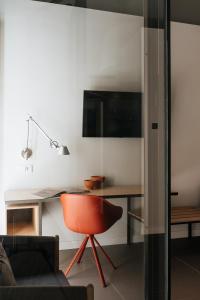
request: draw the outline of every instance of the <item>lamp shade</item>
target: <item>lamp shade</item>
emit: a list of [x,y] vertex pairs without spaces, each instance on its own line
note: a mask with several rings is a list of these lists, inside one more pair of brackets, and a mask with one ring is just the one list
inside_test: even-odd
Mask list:
[[69,155],[70,153],[67,147],[68,146],[64,146],[62,145],[58,147],[58,155]]

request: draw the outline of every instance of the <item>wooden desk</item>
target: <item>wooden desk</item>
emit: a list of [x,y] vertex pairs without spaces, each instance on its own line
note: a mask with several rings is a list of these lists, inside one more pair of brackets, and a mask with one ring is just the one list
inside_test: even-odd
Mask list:
[[[31,209],[33,205],[38,206],[38,222],[37,226],[39,229],[39,235],[42,235],[42,204],[49,201],[58,200],[59,197],[45,197],[39,195],[42,190],[36,189],[30,189],[26,190],[10,190],[5,193],[6,215],[11,212],[13,207],[13,210],[20,209]],[[127,212],[130,208],[130,200],[139,197],[143,196],[143,190],[142,186],[114,186],[110,187],[104,187],[106,188],[90,191],[84,194],[100,196],[106,198],[106,199],[123,198],[127,199]],[[11,232],[18,234],[25,234],[24,226],[24,222],[15,227],[14,224],[9,224],[7,221],[7,227],[9,232]],[[127,218],[128,222],[127,223],[127,242],[130,243],[130,216],[128,213]],[[57,190],[53,188],[52,194],[56,194],[58,192],[62,190],[68,190],[65,188]],[[27,224],[27,228],[30,228],[31,224]],[[33,225],[31,233],[33,234],[34,230]],[[16,227],[16,232],[12,231]],[[30,233],[30,230],[27,232]]]
[[[41,189],[27,189],[23,190],[10,190],[6,191],[5,196],[5,201],[6,205],[16,204],[35,203],[41,203],[45,202],[52,201],[52,199],[57,199],[60,197],[53,197],[41,196],[39,195],[41,191],[44,191]],[[89,191],[83,194],[102,196],[100,197],[110,198],[139,197],[143,196],[143,187],[138,185],[139,186],[117,186],[107,187],[100,189]],[[62,188],[58,189],[52,189],[52,195],[57,193],[60,191],[65,190],[69,190],[66,188]]]
[[[5,194],[6,216],[8,210],[10,211],[16,209],[24,208],[31,209],[34,205],[38,206],[38,222],[35,222],[37,228],[40,229],[36,231],[42,236],[42,204],[46,202],[56,200],[58,201],[59,197],[54,197],[40,196],[41,189],[30,189],[28,190],[11,190],[6,192]],[[100,196],[108,199],[121,198],[125,198],[127,201],[127,243],[130,244],[130,221],[132,216],[131,213],[131,200],[134,200],[136,198],[143,197],[144,192],[143,191],[143,187],[139,185],[135,186],[118,186],[106,187],[102,189],[95,190],[89,191],[84,194]],[[26,234],[22,227],[20,231],[20,226],[18,226],[19,230],[15,234]],[[68,190],[65,188],[61,189],[53,189],[52,194],[55,194],[62,190]],[[173,191],[172,195],[177,195],[179,194]]]

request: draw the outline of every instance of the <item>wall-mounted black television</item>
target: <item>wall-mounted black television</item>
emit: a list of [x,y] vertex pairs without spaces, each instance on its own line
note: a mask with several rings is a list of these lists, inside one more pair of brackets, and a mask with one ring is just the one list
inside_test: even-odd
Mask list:
[[142,94],[138,92],[127,92],[105,91],[93,91],[85,90],[84,92],[83,107],[83,120],[82,137],[101,137],[140,138],[142,135]]

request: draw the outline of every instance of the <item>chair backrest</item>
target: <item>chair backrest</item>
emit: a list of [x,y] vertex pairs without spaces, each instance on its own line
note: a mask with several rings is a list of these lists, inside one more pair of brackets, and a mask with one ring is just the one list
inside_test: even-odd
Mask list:
[[65,225],[71,230],[75,232],[89,234],[94,234],[101,233],[105,231],[114,223],[112,220],[113,210],[118,207],[113,205],[107,201],[100,197],[89,195],[64,194],[63,194],[60,199],[63,208]]

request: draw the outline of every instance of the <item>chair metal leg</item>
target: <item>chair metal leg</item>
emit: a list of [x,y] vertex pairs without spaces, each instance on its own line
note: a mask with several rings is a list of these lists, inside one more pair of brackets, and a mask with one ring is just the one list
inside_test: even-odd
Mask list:
[[93,237],[94,240],[101,250],[103,254],[104,254],[108,261],[114,269],[118,269],[117,268],[114,264],[111,259],[103,248],[99,243],[95,237]]
[[85,237],[85,238],[82,243],[80,247],[74,256],[67,269],[65,272],[65,276],[67,276],[73,266],[78,258],[79,258],[80,254],[81,254],[86,241],[87,239],[88,241],[88,237]]
[[89,236],[89,237],[91,244],[93,252],[93,253],[97,267],[99,274],[103,287],[106,287],[106,284],[104,276],[100,262],[98,256],[94,242],[93,238],[94,238],[93,236]]
[[86,237],[85,243],[84,244],[82,248],[82,250],[80,254],[78,259],[77,264],[80,264],[81,262],[81,260],[83,256],[85,249],[86,248],[89,237]]

